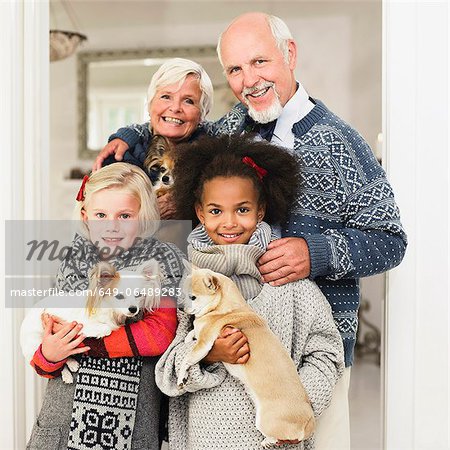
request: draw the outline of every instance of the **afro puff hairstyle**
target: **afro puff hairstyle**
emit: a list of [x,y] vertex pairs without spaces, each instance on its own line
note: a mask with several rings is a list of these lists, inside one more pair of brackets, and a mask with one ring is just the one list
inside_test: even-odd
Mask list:
[[[217,177],[240,177],[252,180],[259,194],[259,202],[266,207],[264,220],[272,224],[279,223],[286,219],[299,187],[299,169],[295,158],[285,150],[265,141],[257,141],[250,137],[238,136],[206,137],[206,136],[191,143],[177,146],[174,176],[173,194],[177,211],[177,218],[181,220],[192,220],[195,225],[198,221],[195,210],[195,205],[201,203],[204,183]],[[257,171],[252,167],[243,162],[243,157],[249,157],[260,167],[266,170],[267,174],[260,180]]]

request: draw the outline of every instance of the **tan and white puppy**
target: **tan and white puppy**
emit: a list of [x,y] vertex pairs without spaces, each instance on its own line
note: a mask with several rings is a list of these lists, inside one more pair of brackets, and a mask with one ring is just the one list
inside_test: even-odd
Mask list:
[[256,427],[266,437],[260,444],[265,448],[272,446],[280,440],[304,440],[311,436],[314,430],[315,420],[311,406],[294,364],[288,352],[268,326],[266,322],[248,306],[234,282],[227,277],[207,269],[194,269],[186,279],[185,290],[189,297],[184,309],[187,313],[195,315],[194,328],[185,339],[188,342],[196,339],[197,343],[186,357],[178,377],[178,386],[182,388],[186,380],[189,367],[201,361],[209,352],[222,329],[227,326],[232,326],[242,331],[247,337],[250,349],[250,358],[246,364],[224,364],[229,373],[241,381],[254,402],[256,411]]
[[[84,325],[82,331],[86,337],[103,338],[123,325],[128,318],[135,317],[141,311],[150,311],[159,306],[159,277],[160,273],[157,261],[149,260],[138,267],[136,271],[126,269],[118,271],[109,263],[102,262],[92,268],[89,274],[89,288],[83,292],[66,292],[42,299],[29,311],[21,325],[20,341],[25,360],[30,361],[41,343],[44,334],[42,317],[45,312],[64,321],[76,321]],[[80,366],[74,358],[69,358],[62,372],[62,378],[67,383],[73,383],[73,378],[71,372],[76,372]]]

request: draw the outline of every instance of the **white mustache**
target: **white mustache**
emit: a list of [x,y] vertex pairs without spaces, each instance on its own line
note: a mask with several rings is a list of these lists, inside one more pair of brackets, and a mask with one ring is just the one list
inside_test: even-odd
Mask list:
[[255,92],[268,88],[273,87],[275,83],[266,81],[258,85],[252,86],[254,87],[245,88],[242,90],[241,95],[244,97]]

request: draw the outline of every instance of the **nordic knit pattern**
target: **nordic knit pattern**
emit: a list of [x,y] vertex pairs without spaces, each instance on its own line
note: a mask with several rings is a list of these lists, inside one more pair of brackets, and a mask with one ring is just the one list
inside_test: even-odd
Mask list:
[[[307,242],[311,260],[311,271],[310,278],[315,280],[331,304],[334,318],[343,339],[347,366],[352,364],[357,325],[357,314],[359,306],[359,278],[384,272],[398,265],[403,258],[407,242],[392,189],[383,170],[376,160],[369,146],[357,132],[333,113],[321,102],[316,100],[314,108],[301,120],[293,125],[292,130],[295,138],[292,153],[298,162],[301,175],[301,184],[288,220],[282,226],[282,236],[303,237]],[[205,131],[212,135],[241,133],[246,123],[247,110],[242,104],[238,104],[216,124],[210,124]]]
[[141,372],[143,363],[142,358],[95,359],[83,356],[80,361],[80,367],[75,390],[69,438],[67,446],[68,450],[83,450],[87,448],[98,450],[124,450],[131,449]]
[[[171,397],[169,421],[169,447],[174,450],[259,450],[263,437],[255,427],[255,409],[242,384],[226,372],[224,366],[219,363],[207,366],[197,364],[190,367],[187,381],[181,391],[177,386],[177,376],[182,362],[195,343],[184,343],[185,337],[192,328],[192,318],[179,310],[179,324],[174,341],[157,364],[156,381],[161,390]],[[290,353],[311,402],[315,415],[319,416],[331,400],[333,387],[342,373],[344,366],[342,342],[332,317],[330,306],[316,284],[307,279],[277,287],[264,284],[256,298],[248,300],[248,304],[265,319],[270,327]],[[251,253],[242,253],[238,256],[240,268],[255,266],[256,260]],[[313,448],[313,439],[302,444],[285,447],[292,449]],[[219,252],[213,264],[220,264],[224,256]],[[234,254],[226,253],[226,258],[235,258]]]
[[[330,303],[333,311],[333,315],[344,342],[346,367],[352,364],[357,325],[357,314],[359,306],[359,278],[384,272],[398,265],[404,256],[407,242],[391,187],[383,170],[376,160],[369,146],[355,130],[333,113],[320,101],[312,100],[316,105],[303,119],[293,125],[294,145],[292,152],[298,162],[301,175],[301,183],[296,200],[288,220],[282,227],[283,236],[303,237],[307,242],[311,260],[311,279],[315,280]],[[218,122],[206,122],[201,125],[208,135],[237,134],[244,132],[248,123],[246,106],[238,104]],[[134,142],[138,142],[145,125],[135,125],[133,129],[122,129],[114,136],[128,140],[132,134]]]

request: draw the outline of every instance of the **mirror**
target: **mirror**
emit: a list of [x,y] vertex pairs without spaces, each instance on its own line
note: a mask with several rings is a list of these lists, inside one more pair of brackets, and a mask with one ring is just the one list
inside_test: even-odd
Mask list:
[[98,151],[107,143],[108,137],[120,127],[133,123],[145,123],[148,119],[146,100],[147,88],[153,75],[162,63],[173,57],[181,57],[191,59],[202,65],[211,78],[214,88],[214,106],[207,118],[211,120],[219,118],[231,108],[237,101],[228,87],[222,68],[217,58],[215,47],[168,48],[108,51],[79,52],[78,57],[78,125],[79,159],[93,159]]

